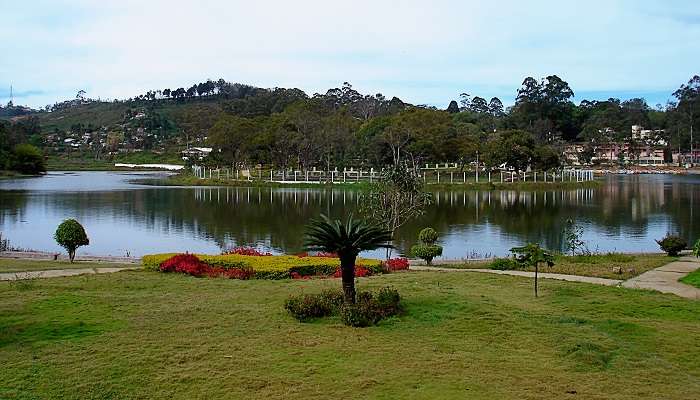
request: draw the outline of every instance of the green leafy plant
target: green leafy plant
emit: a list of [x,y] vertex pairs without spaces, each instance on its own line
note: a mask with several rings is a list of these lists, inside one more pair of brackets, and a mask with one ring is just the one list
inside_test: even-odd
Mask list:
[[343,293],[338,290],[328,290],[318,294],[305,294],[288,298],[285,303],[284,307],[293,317],[302,322],[309,321],[318,318],[335,314],[338,308],[343,303]]
[[67,250],[71,264],[73,262],[75,257],[76,249],[81,246],[87,245],[89,244],[89,240],[83,227],[79,222],[74,219],[67,219],[59,225],[54,235],[54,238],[59,245]]
[[438,239],[438,234],[433,228],[425,228],[419,232],[419,244],[412,246],[411,253],[414,256],[425,260],[427,265],[432,265],[432,259],[442,255],[443,247],[435,244]]
[[519,265],[515,259],[511,258],[495,258],[490,264],[490,269],[499,270],[512,270],[519,269]]
[[693,247],[693,254],[696,258],[700,257],[700,239],[697,239]]
[[687,247],[687,241],[683,238],[679,236],[670,234],[660,240],[656,240],[657,244],[659,244],[660,248],[670,256],[675,257],[683,250]]
[[432,228],[428,227],[426,228],[425,228],[419,232],[419,241],[423,243],[432,245],[433,244],[437,241],[439,236],[438,233]]
[[43,155],[38,148],[30,144],[18,144],[14,149],[11,160],[11,168],[14,170],[24,174],[37,174],[45,172],[46,168]]
[[377,225],[370,224],[362,220],[354,219],[351,213],[345,222],[338,220],[332,220],[322,214],[318,220],[312,220],[307,227],[305,246],[307,250],[328,252],[337,254],[340,260],[341,277],[345,303],[355,303],[356,298],[355,283],[355,265],[358,254],[362,251],[373,250],[380,248],[391,248],[392,232]]
[[378,293],[374,294],[370,292],[359,292],[356,304],[342,304],[340,311],[340,315],[345,325],[356,327],[365,327],[375,325],[383,319],[398,314],[401,310],[399,293],[395,289],[386,287],[381,289]]
[[578,254],[583,255],[589,255],[590,253],[586,244],[582,239],[583,233],[583,228],[572,219],[567,219],[565,228],[563,232],[565,247],[572,257]]
[[318,318],[340,314],[341,319],[345,325],[356,327],[364,327],[377,324],[381,320],[397,314],[401,312],[400,295],[396,289],[389,287],[384,287],[375,293],[366,291],[357,293],[357,303],[348,303],[344,301],[345,297],[343,292],[336,290],[327,290],[318,294],[303,294],[291,297],[286,300],[284,307],[292,316],[301,322],[307,322]]
[[554,265],[554,256],[538,245],[540,244],[534,244],[530,243],[524,246],[511,248],[510,250],[514,255],[516,261],[521,264],[526,266],[535,268],[535,274],[534,287],[535,297],[538,297],[538,273],[540,264],[545,264],[550,267]]

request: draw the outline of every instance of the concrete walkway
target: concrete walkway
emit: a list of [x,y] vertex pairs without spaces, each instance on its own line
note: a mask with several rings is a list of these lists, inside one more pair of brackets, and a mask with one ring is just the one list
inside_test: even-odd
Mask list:
[[[50,260],[67,261],[69,260],[68,256],[60,253],[43,252],[35,251],[23,251],[19,252],[11,251],[6,251],[4,252],[0,252],[0,258],[15,259],[40,260]],[[139,264],[141,259],[133,257],[109,256],[77,255],[75,261],[110,263],[120,263]]]
[[629,288],[654,290],[665,293],[671,293],[683,297],[693,299],[700,299],[700,289],[695,287],[678,281],[681,278],[700,267],[700,259],[690,256],[685,256],[676,261],[655,269],[646,272],[636,277],[630,279],[622,283],[623,287]]
[[[411,265],[410,270],[419,271],[459,272],[473,272],[497,274],[534,278],[535,273],[529,271],[507,270],[478,269],[458,268],[444,268],[438,267],[416,266]],[[624,282],[621,280],[572,275],[541,272],[537,275],[541,278],[560,280],[575,282],[582,282],[610,286],[617,286]]]
[[109,267],[103,268],[91,268],[69,269],[62,269],[50,270],[36,271],[14,272],[0,273],[0,281],[9,281],[42,278],[67,277],[88,274],[99,274],[112,273],[127,270],[136,270],[141,268],[139,267],[123,267],[119,268]]

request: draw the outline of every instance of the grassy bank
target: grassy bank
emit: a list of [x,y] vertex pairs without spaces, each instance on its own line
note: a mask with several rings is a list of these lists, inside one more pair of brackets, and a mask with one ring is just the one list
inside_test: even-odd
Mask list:
[[483,274],[400,273],[358,280],[359,289],[376,289],[390,284],[402,293],[405,313],[367,329],[347,328],[334,318],[301,325],[281,308],[288,295],[340,287],[337,279],[302,281],[247,281],[193,278],[180,275],[140,271],[44,280],[23,287],[0,281],[0,358],[3,364],[0,398],[80,399],[85,398],[210,398],[313,399],[340,398],[485,399],[584,398],[588,399],[691,398],[700,391],[700,366],[693,350],[700,339],[700,303],[658,293],[546,280],[539,298],[532,297],[531,279]]
[[[349,182],[323,183],[308,183],[304,182],[282,183],[254,180],[243,180],[208,178],[201,179],[187,172],[170,176],[166,179],[145,181],[139,183],[166,186],[221,186],[244,187],[271,187],[304,188],[347,188],[362,189],[368,187],[368,182],[353,183]],[[430,190],[524,190],[536,191],[543,190],[561,190],[583,188],[592,188],[600,186],[602,182],[597,180],[585,182],[558,182],[554,183],[534,182],[497,183],[481,182],[445,184],[429,183],[425,186]]]
[[52,171],[87,171],[91,170],[98,171],[121,170],[134,170],[130,168],[118,168],[113,165],[117,163],[148,164],[160,163],[161,164],[177,164],[179,165],[184,164],[177,154],[158,154],[150,152],[139,152],[135,153],[122,154],[109,158],[105,158],[98,160],[88,155],[82,156],[78,154],[64,154],[56,156],[50,156],[47,161],[47,170]]
[[0,273],[28,271],[56,270],[59,269],[108,268],[134,267],[134,264],[108,263],[102,262],[76,261],[72,263],[65,261],[39,260],[0,258]]
[[19,173],[19,172],[7,170],[0,170],[0,179],[7,179],[20,178],[29,177],[40,176],[38,175],[28,175]]
[[[625,280],[641,274],[647,271],[664,265],[678,259],[661,254],[629,254],[611,253],[609,254],[599,254],[588,256],[570,256],[560,255],[556,256],[554,267],[541,267],[539,272],[544,272]],[[440,265],[441,267],[456,268],[489,268],[491,263],[485,262],[453,264]],[[534,271],[534,268],[524,269]]]
[[700,269],[698,269],[691,273],[679,280],[682,282],[699,288],[700,288]]

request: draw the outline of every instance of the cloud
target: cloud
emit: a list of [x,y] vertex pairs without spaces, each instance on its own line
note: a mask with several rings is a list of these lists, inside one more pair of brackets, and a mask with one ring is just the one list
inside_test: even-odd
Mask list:
[[479,1],[373,1],[335,2],[306,0],[292,1],[218,1],[182,2],[165,0],[104,2],[58,0],[39,3],[13,2],[8,6],[10,23],[0,27],[0,54],[0,85],[40,92],[25,99],[32,105],[39,105],[74,96],[78,89],[85,89],[91,97],[122,98],[158,88],[183,86],[214,77],[266,87],[298,87],[313,94],[349,81],[360,91],[400,97],[410,102],[445,105],[463,91],[484,97],[499,96],[509,102],[525,76],[560,75],[579,93],[669,93],[696,72],[696,56],[700,47],[700,25],[687,23],[688,16],[700,15],[700,2],[679,0],[671,6],[649,1],[590,1],[586,2],[522,1],[483,2]]

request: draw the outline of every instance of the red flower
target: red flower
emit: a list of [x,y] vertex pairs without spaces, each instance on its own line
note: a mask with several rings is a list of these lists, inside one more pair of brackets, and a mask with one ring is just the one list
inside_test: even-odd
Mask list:
[[384,266],[387,271],[392,271],[405,270],[409,269],[409,263],[407,258],[392,258],[394,259],[389,259],[384,262]]
[[219,267],[213,267],[206,263],[198,259],[195,255],[189,254],[179,254],[161,263],[159,268],[163,272],[174,272],[181,273],[197,277],[205,276],[212,277],[221,277],[233,279],[251,279],[254,275],[254,271],[248,267],[247,269],[237,268],[227,269]]
[[[355,277],[364,277],[369,276],[372,274],[371,270],[361,265],[356,265],[355,268]],[[339,278],[342,276],[342,272],[340,266],[335,272],[333,275],[334,278]]]
[[254,248],[250,247],[235,247],[222,253],[224,255],[231,255],[233,254],[249,256],[272,256],[272,254],[268,252],[261,252]]

